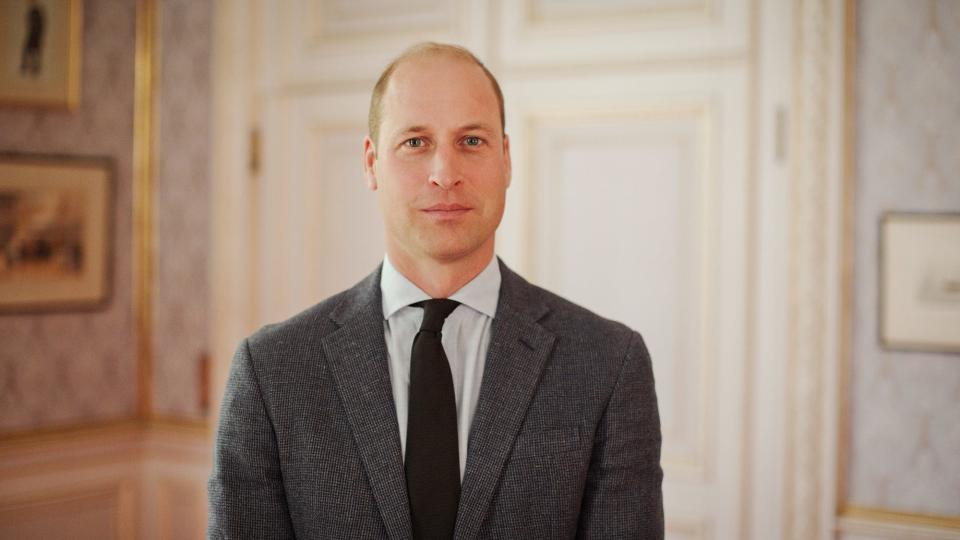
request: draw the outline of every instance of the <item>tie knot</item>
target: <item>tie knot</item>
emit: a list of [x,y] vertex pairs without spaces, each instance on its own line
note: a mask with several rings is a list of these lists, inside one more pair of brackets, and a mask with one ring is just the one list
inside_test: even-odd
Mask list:
[[424,310],[423,320],[419,331],[427,331],[435,333],[440,333],[442,329],[445,319],[461,304],[455,300],[447,299],[433,299],[411,304],[415,307],[422,307]]

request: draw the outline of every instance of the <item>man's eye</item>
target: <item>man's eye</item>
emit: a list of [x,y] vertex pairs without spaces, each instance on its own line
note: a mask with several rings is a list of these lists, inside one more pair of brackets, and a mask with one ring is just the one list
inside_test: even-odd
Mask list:
[[464,143],[469,146],[478,146],[482,143],[482,139],[478,137],[474,136],[469,136],[464,139]]
[[425,145],[423,138],[415,137],[409,139],[404,142],[404,145],[411,148],[419,148]]

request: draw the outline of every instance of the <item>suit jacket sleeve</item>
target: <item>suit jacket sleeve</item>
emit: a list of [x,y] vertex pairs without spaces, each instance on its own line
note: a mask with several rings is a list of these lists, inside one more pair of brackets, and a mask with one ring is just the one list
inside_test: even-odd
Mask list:
[[209,520],[208,537],[216,539],[238,538],[285,539],[295,537],[285,497],[279,460],[277,440],[254,367],[248,343],[245,339],[235,354],[224,397],[215,447],[213,468],[209,482]]
[[578,526],[578,538],[627,538],[662,539],[664,534],[662,491],[662,470],[660,466],[661,431],[650,356],[639,334],[634,333],[628,346],[618,379],[596,433],[593,451],[587,477]]

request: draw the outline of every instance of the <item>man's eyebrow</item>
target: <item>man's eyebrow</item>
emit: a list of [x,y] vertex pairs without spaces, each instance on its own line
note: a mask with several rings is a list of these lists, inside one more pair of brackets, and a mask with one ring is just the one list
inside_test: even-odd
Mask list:
[[396,133],[403,135],[413,133],[424,133],[430,130],[425,126],[418,125],[414,125],[401,130]]
[[481,130],[489,132],[493,132],[494,130],[488,124],[484,123],[472,123],[461,127],[459,131],[472,131]]

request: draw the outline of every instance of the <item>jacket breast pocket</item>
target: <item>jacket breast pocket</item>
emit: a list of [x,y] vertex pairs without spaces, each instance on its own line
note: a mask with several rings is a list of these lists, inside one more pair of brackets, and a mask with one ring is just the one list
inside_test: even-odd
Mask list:
[[579,428],[569,427],[519,433],[515,441],[510,460],[555,456],[580,449],[582,443],[582,439]]

